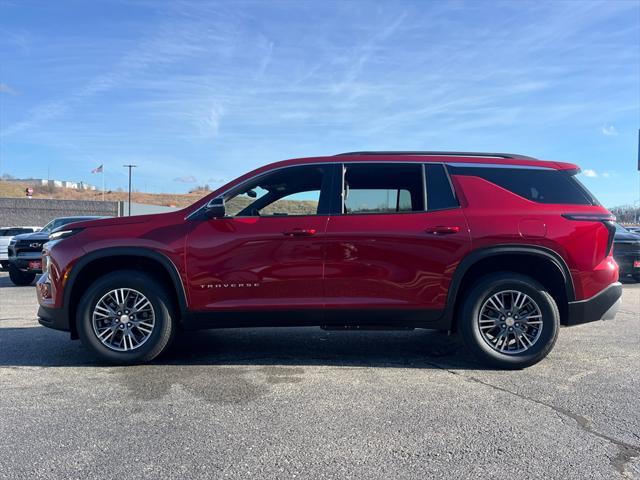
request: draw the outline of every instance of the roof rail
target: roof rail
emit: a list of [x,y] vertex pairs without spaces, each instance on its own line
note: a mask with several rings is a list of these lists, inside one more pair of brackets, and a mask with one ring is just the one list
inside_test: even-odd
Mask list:
[[466,157],[489,157],[511,159],[538,160],[536,158],[518,154],[502,153],[467,152],[439,151],[356,151],[337,154],[336,156],[369,155],[404,155],[427,156],[443,156]]

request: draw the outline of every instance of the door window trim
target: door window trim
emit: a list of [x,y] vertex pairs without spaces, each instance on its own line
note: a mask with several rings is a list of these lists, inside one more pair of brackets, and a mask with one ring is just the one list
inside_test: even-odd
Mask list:
[[399,215],[418,214],[428,212],[424,208],[420,210],[385,212],[372,212],[350,213],[344,213],[344,206],[345,202],[344,195],[345,190],[344,187],[345,183],[346,165],[353,165],[381,164],[390,165],[416,165],[421,167],[423,204],[426,205],[427,201],[425,183],[426,181],[424,163],[420,162],[400,162],[396,161],[392,162],[382,160],[373,162],[366,161],[362,162],[341,162],[339,170],[341,176],[340,187],[340,191],[338,196],[339,210],[334,207],[332,215],[337,216],[377,215]]
[[[274,168],[251,177],[240,183],[229,188],[215,198],[222,197],[226,198],[229,193],[244,186],[260,177],[285,169],[306,166],[327,166],[330,178],[329,187],[328,213],[309,215],[266,216],[261,218],[273,218],[330,216],[377,215],[406,215],[448,210],[461,208],[458,196],[453,184],[450,173],[447,167],[451,162],[428,162],[406,161],[391,161],[380,159],[375,160],[340,162],[313,162],[282,166]],[[344,204],[343,200],[344,186],[344,166],[349,165],[362,165],[365,164],[413,165],[418,165],[422,166],[423,187],[423,197],[426,208],[420,211],[396,212],[371,212],[355,214],[347,214],[343,213]],[[440,209],[428,210],[428,200],[426,188],[426,165],[441,165],[448,179],[450,188],[459,205]],[[206,207],[206,201],[202,206],[191,213],[184,219],[188,220],[198,219]],[[260,217],[246,217],[241,218],[260,218]],[[236,218],[231,216],[223,218]],[[339,175],[340,179],[335,178]]]
[[[445,162],[414,162],[408,161],[404,162],[394,161],[377,160],[375,161],[343,162],[338,164],[339,168],[336,169],[335,174],[340,176],[339,182],[333,181],[336,188],[339,184],[339,191],[335,191],[332,197],[335,200],[331,206],[332,216],[380,215],[403,215],[420,214],[457,209],[461,208],[460,202],[453,184]],[[376,212],[344,213],[344,187],[346,168],[349,165],[365,165],[367,164],[407,165],[418,165],[421,167],[422,183],[422,189],[424,208],[420,210],[393,212]],[[427,165],[441,165],[447,178],[448,184],[458,205],[443,208],[429,209],[427,186],[426,169]]]

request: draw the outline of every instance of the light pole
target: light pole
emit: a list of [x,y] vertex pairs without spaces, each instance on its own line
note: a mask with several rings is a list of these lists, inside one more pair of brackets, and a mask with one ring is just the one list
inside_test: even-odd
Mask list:
[[122,166],[128,168],[128,216],[131,216],[131,194],[132,188],[131,190],[132,184],[132,168],[138,167],[136,166],[138,165],[127,164]]

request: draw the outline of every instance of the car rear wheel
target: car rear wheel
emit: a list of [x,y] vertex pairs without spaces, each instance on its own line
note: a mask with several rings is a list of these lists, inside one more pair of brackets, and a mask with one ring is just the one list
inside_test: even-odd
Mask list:
[[20,286],[27,286],[32,284],[35,279],[36,274],[32,272],[24,272],[12,264],[9,264],[9,276],[11,280],[15,285]]
[[560,317],[557,306],[553,298],[540,283],[529,277],[514,273],[504,272],[489,275],[479,280],[467,295],[460,311],[458,322],[463,339],[466,345],[479,360],[492,367],[507,369],[519,369],[535,364],[544,358],[553,348],[559,331]]
[[135,271],[118,271],[105,276],[91,285],[81,298],[77,312],[77,321],[78,333],[83,344],[104,360],[116,364],[130,364],[148,362],[162,353],[170,345],[174,332],[174,310],[165,288],[146,274]]

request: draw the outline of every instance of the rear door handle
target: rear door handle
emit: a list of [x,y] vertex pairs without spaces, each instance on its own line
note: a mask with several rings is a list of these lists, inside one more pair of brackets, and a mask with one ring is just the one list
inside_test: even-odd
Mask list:
[[426,233],[434,235],[445,235],[458,233],[460,230],[460,226],[436,226],[434,227],[430,227],[426,229]]
[[318,230],[311,228],[306,229],[300,228],[296,228],[291,230],[285,231],[282,233],[286,236],[311,236],[316,234]]

